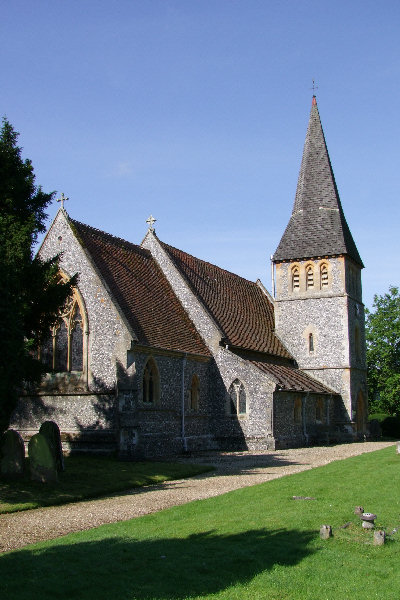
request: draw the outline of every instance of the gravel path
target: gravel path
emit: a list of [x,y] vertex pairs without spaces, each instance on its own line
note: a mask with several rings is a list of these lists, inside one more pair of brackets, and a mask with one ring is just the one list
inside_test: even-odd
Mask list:
[[330,447],[319,447],[260,452],[208,453],[196,457],[182,458],[178,462],[211,464],[215,466],[215,471],[187,479],[173,481],[128,491],[123,494],[100,499],[68,504],[63,506],[43,508],[16,513],[0,515],[0,552],[16,549],[31,543],[59,537],[69,533],[89,529],[103,524],[126,520],[192,501],[219,495],[240,488],[257,484],[290,474],[320,466],[338,460],[383,448],[393,444],[393,442],[366,442],[338,445]]

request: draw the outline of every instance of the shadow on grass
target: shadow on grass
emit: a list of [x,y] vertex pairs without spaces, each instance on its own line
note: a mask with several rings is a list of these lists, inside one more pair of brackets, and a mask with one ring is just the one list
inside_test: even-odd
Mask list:
[[[312,552],[308,547],[316,532],[289,530],[270,531],[262,529],[224,535],[211,531],[191,535],[185,538],[152,538],[140,541],[131,537],[125,524],[124,537],[104,537],[104,529],[82,534],[89,541],[77,541],[76,536],[59,540],[48,547],[27,548],[4,555],[0,559],[0,579],[4,598],[13,598],[33,600],[47,598],[69,598],[74,597],[85,600],[119,597],[141,600],[177,600],[199,596],[206,596],[220,592],[232,586],[248,583],[257,575],[278,565],[289,567],[298,563]],[[101,535],[103,539],[93,540],[93,536]]]

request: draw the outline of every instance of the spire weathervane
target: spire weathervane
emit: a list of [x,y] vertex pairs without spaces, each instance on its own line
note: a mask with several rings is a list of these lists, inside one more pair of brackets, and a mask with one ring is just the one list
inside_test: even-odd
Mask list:
[[318,86],[315,85],[315,81],[316,80],[312,79],[312,88],[311,88],[313,91],[313,95],[315,98],[315,90],[318,89]]
[[58,200],[56,201],[61,203],[61,209],[64,209],[64,202],[69,200],[69,198],[67,197],[65,197],[64,193],[62,193],[60,198],[56,199]]
[[149,231],[154,232],[154,224],[157,220],[151,214],[150,216],[146,221],[146,222],[149,226]]

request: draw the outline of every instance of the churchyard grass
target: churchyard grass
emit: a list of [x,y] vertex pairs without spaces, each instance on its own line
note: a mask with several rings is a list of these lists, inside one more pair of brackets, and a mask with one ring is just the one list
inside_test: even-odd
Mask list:
[[28,467],[24,478],[20,480],[8,481],[0,480],[0,513],[6,513],[65,503],[102,496],[115,492],[176,479],[188,477],[210,470],[209,466],[161,462],[122,462],[113,458],[75,455],[65,458],[65,471],[59,474],[59,482],[44,484],[30,480]]
[[[82,600],[105,600],[114,597],[126,600],[178,600],[208,598],[215,600],[366,600],[373,599],[397,600],[400,596],[400,531],[388,535],[386,545],[378,547],[372,544],[373,534],[362,529],[360,519],[354,513],[355,506],[363,505],[365,510],[378,514],[376,525],[389,533],[400,526],[400,457],[393,446],[386,449],[341,461],[206,500],[194,502],[129,521],[104,526],[24,548],[0,557],[0,585],[4,597],[31,600],[78,598]],[[323,523],[333,527],[333,538],[320,540],[319,529]],[[294,500],[293,496],[311,497],[315,500]]]

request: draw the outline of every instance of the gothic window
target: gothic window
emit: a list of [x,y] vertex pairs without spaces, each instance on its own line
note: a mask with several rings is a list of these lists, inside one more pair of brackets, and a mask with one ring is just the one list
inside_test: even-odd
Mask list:
[[292,291],[298,291],[300,287],[300,276],[299,269],[298,267],[294,267],[292,270]]
[[44,340],[40,348],[40,358],[46,366],[48,371],[62,372],[83,371],[84,365],[83,357],[84,349],[84,342],[83,337],[84,327],[81,307],[79,303],[77,291],[75,290],[64,306],[58,319],[48,335]]
[[314,286],[314,274],[312,266],[308,266],[306,269],[306,285],[307,289],[312,289]]
[[246,414],[247,410],[246,394],[245,389],[243,384],[240,380],[236,379],[231,385],[228,391],[229,399],[229,410],[230,414],[236,415]]
[[189,405],[190,409],[197,411],[199,407],[199,379],[198,377],[195,373],[192,378],[191,387],[189,391]]
[[320,270],[320,281],[321,289],[329,287],[328,286],[329,281],[328,278],[328,269],[326,264],[325,263],[321,265]]
[[316,402],[315,413],[315,418],[316,422],[321,423],[323,422],[323,415],[324,403],[323,398],[319,397]]
[[145,366],[143,376],[143,403],[153,404],[158,402],[159,396],[159,377],[157,367],[155,362],[153,358],[149,358]]
[[300,397],[296,397],[294,401],[294,409],[293,413],[294,423],[299,424],[302,422],[302,402]]

